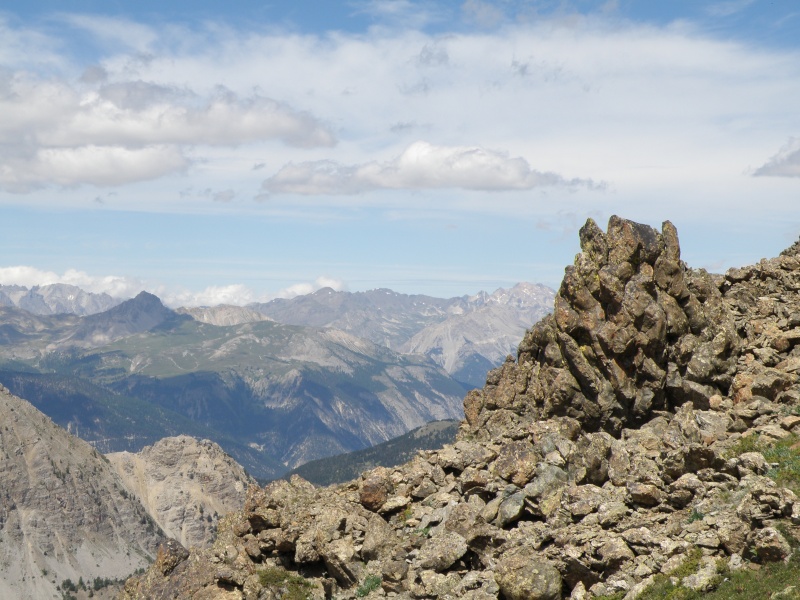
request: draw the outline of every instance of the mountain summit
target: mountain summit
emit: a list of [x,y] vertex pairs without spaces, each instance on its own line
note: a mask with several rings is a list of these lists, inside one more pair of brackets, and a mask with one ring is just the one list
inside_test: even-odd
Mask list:
[[[787,485],[800,485],[793,466],[800,456],[800,393],[795,389],[800,381],[800,255],[794,252],[719,276],[688,268],[681,260],[676,229],[667,221],[660,230],[612,216],[605,233],[591,220],[580,230],[581,252],[567,269],[552,312],[527,332],[516,356],[488,374],[484,388],[469,392],[456,444],[421,453],[405,466],[369,470],[353,483],[319,489],[298,477],[251,489],[244,509],[222,521],[214,548],[161,558],[144,576],[128,580],[121,598],[253,598],[274,596],[294,585],[298,595],[319,598],[394,597],[399,599],[544,600],[636,597],[651,586],[677,590],[684,597],[709,591],[747,563],[783,561],[796,550],[800,499]],[[765,455],[784,457],[772,465]]]
[[90,315],[82,319],[81,323],[67,340],[71,343],[94,347],[110,343],[134,334],[150,331],[167,322],[177,322],[188,317],[179,315],[165,306],[158,297],[150,293],[142,291],[135,297],[119,304],[101,313]]

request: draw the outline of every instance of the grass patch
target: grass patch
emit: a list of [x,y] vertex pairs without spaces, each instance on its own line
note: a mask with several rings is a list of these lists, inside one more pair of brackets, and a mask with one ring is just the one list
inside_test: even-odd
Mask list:
[[776,441],[756,435],[743,436],[726,454],[728,458],[738,456],[747,452],[761,452],[768,464],[775,465],[766,474],[779,485],[790,489],[796,493],[800,493],[800,438],[796,434],[792,434],[783,439]]
[[382,579],[379,575],[368,575],[365,579],[362,585],[357,588],[356,592],[356,596],[360,598],[367,596],[371,592],[378,589],[380,587]]
[[734,458],[742,454],[750,452],[758,452],[762,451],[764,446],[760,439],[760,435],[755,434],[743,436],[724,454],[724,458]]
[[282,569],[274,567],[270,567],[259,572],[259,581],[262,587],[274,591],[283,590],[284,594],[280,596],[282,600],[307,600],[310,596],[310,590],[314,587],[311,583],[302,577],[292,574]]
[[[657,575],[653,584],[639,596],[639,600],[769,600],[780,598],[782,600],[800,600],[800,557],[796,551],[787,562],[770,563],[754,569],[748,568],[732,571],[721,569],[720,582],[714,590],[704,592],[694,591],[680,585],[680,580],[698,570],[702,553],[697,550],[692,552],[684,563],[668,575]],[[625,591],[617,594],[601,597],[604,600],[620,600],[624,597]],[[678,581],[677,586],[672,580]]]
[[774,480],[777,484],[790,489],[796,493],[800,493],[800,441],[797,436],[793,434],[766,447],[762,452],[767,462],[778,465],[768,470],[767,475]]

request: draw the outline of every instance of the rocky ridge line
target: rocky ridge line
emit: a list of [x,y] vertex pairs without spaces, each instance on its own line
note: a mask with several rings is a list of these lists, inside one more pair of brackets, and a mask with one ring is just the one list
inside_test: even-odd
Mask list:
[[[765,476],[769,466],[760,452],[735,452],[744,435],[756,434],[772,440],[787,438],[799,423],[800,396],[795,389],[800,368],[800,247],[789,248],[782,256],[720,276],[688,268],[681,260],[676,229],[667,221],[661,231],[612,216],[605,234],[591,219],[581,230],[581,253],[567,270],[552,314],[535,325],[523,339],[516,359],[489,373],[485,387],[466,396],[464,421],[455,444],[422,453],[402,467],[373,469],[354,482],[320,489],[298,478],[250,488],[244,509],[223,519],[212,548],[189,553],[177,546],[165,547],[147,574],[130,580],[119,598],[280,598],[289,593],[287,584],[271,584],[262,575],[272,569],[284,569],[307,577],[309,597],[496,600],[577,600],[624,592],[632,600],[660,573],[668,573],[699,549],[700,569],[681,582],[696,591],[713,588],[721,564],[736,570],[748,560],[763,562],[785,559],[792,551],[778,524],[790,528],[800,524],[800,499]],[[367,593],[367,582],[380,584]]]

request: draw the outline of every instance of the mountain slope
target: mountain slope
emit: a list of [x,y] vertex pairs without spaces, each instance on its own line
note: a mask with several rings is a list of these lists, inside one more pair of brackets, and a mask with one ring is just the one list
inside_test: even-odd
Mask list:
[[371,447],[343,454],[311,461],[289,472],[286,476],[297,475],[317,485],[324,486],[355,479],[362,473],[377,466],[393,467],[408,461],[421,450],[428,450],[438,448],[454,441],[460,421],[433,421],[402,435]]
[[80,318],[70,315],[41,317],[13,308],[0,307],[0,318],[8,344],[0,345],[0,377],[63,425],[106,450],[137,450],[163,436],[184,433],[214,440],[258,478],[271,478],[308,460],[362,448],[387,440],[432,420],[460,417],[464,387],[423,357],[405,355],[337,330],[287,326],[266,320],[218,327],[169,310],[154,296],[144,293],[105,312]]
[[187,320],[175,328],[132,336],[94,351],[76,365],[76,374],[185,416],[218,432],[235,433],[255,447],[264,447],[291,467],[312,459],[376,444],[432,420],[460,417],[462,387],[426,361],[396,353],[339,331],[292,327],[267,321],[231,327],[218,327]]
[[247,487],[256,483],[241,467],[216,444],[208,440],[200,440],[187,436],[178,436],[160,440],[136,453],[123,452],[106,455],[129,490],[140,502],[166,534],[188,548],[196,546],[208,546],[213,539],[219,517],[242,508]]
[[123,302],[106,311],[85,317],[65,341],[65,345],[79,345],[83,347],[97,347],[134,334],[144,332],[166,324],[190,318],[186,316],[180,316],[163,305],[159,298],[147,292],[141,292],[134,298]]
[[65,579],[119,578],[145,565],[155,556],[156,544],[164,538],[142,507],[126,490],[122,482],[108,462],[87,443],[67,433],[27,402],[10,394],[0,386],[0,471],[2,475],[2,492],[0,496],[0,598],[54,598],[57,585]]
[[220,326],[230,326],[265,320],[270,320],[268,317],[251,308],[228,305],[219,305],[210,307],[196,307],[180,308],[175,311],[180,314],[185,314],[200,322]]
[[514,352],[516,344],[528,326],[551,311],[554,291],[543,285],[521,283],[509,289],[499,289],[490,295],[482,292],[476,295],[445,299],[421,295],[407,295],[383,289],[352,293],[325,288],[312,294],[253,305],[254,309],[281,323],[335,328],[404,353],[418,353],[426,355],[458,380],[472,387],[479,387],[487,370],[499,365],[507,354]]

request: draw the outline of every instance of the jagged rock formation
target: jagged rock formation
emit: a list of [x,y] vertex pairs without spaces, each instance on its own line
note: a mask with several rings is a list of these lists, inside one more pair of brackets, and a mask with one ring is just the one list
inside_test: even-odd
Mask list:
[[106,455],[129,490],[142,504],[166,535],[180,542],[184,547],[207,546],[213,541],[219,516],[243,508],[247,486],[256,484],[255,480],[214,442],[196,439],[188,436],[178,436],[164,439],[135,453],[121,452]]
[[668,573],[699,548],[701,568],[682,582],[696,591],[710,589],[722,562],[732,569],[741,567],[744,557],[761,562],[784,559],[791,549],[780,528],[800,525],[800,499],[765,475],[769,466],[761,453],[736,451],[745,434],[784,439],[800,424],[796,371],[800,368],[800,245],[778,258],[719,276],[689,269],[681,262],[676,230],[667,222],[661,231],[613,217],[605,234],[590,220],[581,231],[581,252],[566,273],[552,314],[528,331],[514,359],[488,374],[485,388],[465,398],[465,419],[455,444],[422,453],[402,467],[373,469],[351,483],[319,489],[297,477],[250,490],[244,509],[221,521],[218,539],[210,549],[190,553],[167,547],[145,576],[129,580],[120,598],[281,598],[288,580],[264,576],[277,568],[302,573],[310,582],[304,592],[314,598],[443,598],[526,600],[586,599],[622,592],[631,600],[659,573]]
[[492,436],[498,420],[506,430],[517,415],[530,420],[564,415],[578,419],[586,431],[602,429],[618,436],[623,427],[641,424],[650,419],[654,411],[674,408],[688,401],[700,408],[708,408],[708,399],[716,394],[725,395],[731,385],[739,343],[734,323],[713,277],[702,270],[689,270],[681,263],[677,232],[670,222],[665,223],[661,234],[651,227],[612,217],[605,235],[591,219],[580,231],[582,253],[577,256],[574,266],[568,267],[555,303],[554,313],[537,323],[522,339],[517,364],[510,364],[487,380],[486,390],[472,393],[464,403],[468,422],[477,433]]
[[146,565],[156,554],[157,544],[165,538],[138,502],[130,495],[109,463],[87,443],[70,435],[27,402],[10,394],[0,385],[0,574],[0,598],[50,599],[57,595],[56,587],[65,579],[121,578]]
[[97,293],[87,292],[76,286],[65,284],[49,284],[30,288],[16,285],[0,285],[0,306],[10,306],[17,307],[38,315],[64,314],[68,313],[83,316],[103,312],[122,302],[105,293]]

